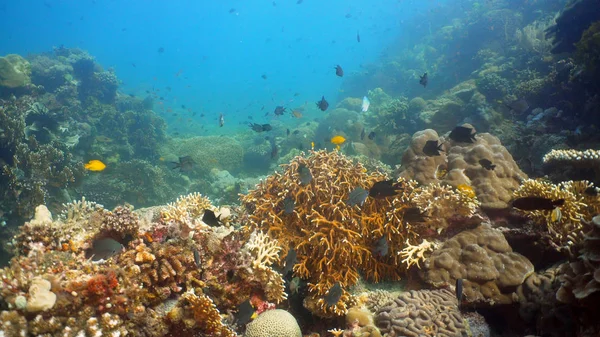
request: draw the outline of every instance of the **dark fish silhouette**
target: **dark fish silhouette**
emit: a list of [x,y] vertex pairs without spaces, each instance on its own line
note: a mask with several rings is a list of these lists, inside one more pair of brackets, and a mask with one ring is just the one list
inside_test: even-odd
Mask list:
[[443,152],[442,148],[442,144],[438,144],[438,140],[428,140],[422,150],[424,154],[431,157],[432,156],[439,156],[441,151]]
[[[219,126],[222,127],[224,126],[224,115],[221,113],[219,117]],[[202,114],[201,117],[203,117]]]
[[182,172],[188,172],[193,170],[193,166],[196,164],[194,160],[189,156],[182,156],[184,157],[179,157],[179,162],[170,162],[175,166],[171,169],[175,169],[179,168],[181,173]]
[[278,152],[279,150],[277,146],[274,138],[272,138],[270,139],[271,151],[270,158],[273,159],[277,157],[278,156]]
[[453,140],[453,141],[467,143],[474,143],[474,141],[476,141],[474,130],[472,128],[460,126],[456,126],[451,132],[449,136],[449,138]]
[[164,53],[165,49],[164,47],[159,47],[157,51],[159,53]]
[[428,76],[426,72],[425,71],[424,75],[421,76],[420,79],[419,83],[424,86],[424,88],[427,86],[428,82]]
[[360,35],[358,31],[357,30],[357,35],[356,36],[357,42],[359,42],[360,44],[361,40]]
[[91,257],[92,261],[107,260],[122,251],[123,245],[117,241],[113,239],[109,238],[95,239],[92,244],[92,248],[86,252],[86,258],[90,259]]
[[530,211],[537,210],[552,210],[555,208],[563,205],[565,201],[564,199],[560,199],[554,200],[546,198],[533,196],[529,196],[527,197],[523,197],[516,199],[512,202],[512,207],[522,210]]
[[329,290],[324,299],[328,306],[332,306],[336,304],[340,299],[343,293],[342,287],[341,286],[339,282],[336,282]]
[[456,278],[456,284],[455,289],[456,297],[458,302],[458,306],[460,306],[462,302],[463,292],[463,280],[462,278],[458,278],[457,280]]
[[363,127],[360,137],[361,140],[364,140],[365,136],[365,130]]
[[283,201],[283,206],[284,212],[285,214],[289,214],[293,213],[295,207],[295,203],[294,199],[288,196]]
[[252,318],[255,312],[255,310],[251,303],[249,299],[239,305],[238,309],[238,313],[235,316],[238,326],[245,326]]
[[200,268],[202,264],[202,263],[199,251],[195,248],[192,249],[195,264],[197,268]]
[[297,0],[296,4],[301,4],[303,1],[304,0]]
[[367,198],[370,192],[361,187],[356,187],[355,189],[351,191],[346,202],[347,205],[352,206],[356,205],[363,206],[363,205]]
[[402,183],[394,183],[394,180],[387,180],[385,181],[381,181],[377,182],[370,188],[369,192],[369,196],[374,197],[372,198],[379,199],[384,198],[396,195],[398,191],[402,189]]
[[490,160],[486,159],[481,159],[480,161],[479,159],[479,164],[480,164],[487,170],[494,170],[496,166]]
[[272,130],[272,126],[269,124],[263,124],[253,123],[249,123],[250,128],[254,131],[260,133],[266,131],[270,131]]
[[288,127],[286,130],[286,135],[289,136],[290,134],[290,130]]
[[426,213],[421,211],[418,207],[412,207],[405,210],[401,218],[405,221],[414,223],[425,222],[427,218]]
[[335,72],[337,76],[342,77],[343,77],[344,73],[344,72],[341,66],[339,65],[337,65],[334,69],[337,71]]
[[373,140],[375,138],[376,134],[374,131],[371,131],[368,135],[368,139]]
[[274,111],[274,114],[279,116],[284,114],[284,113],[286,110],[286,108],[282,106],[277,106]]
[[302,185],[307,185],[311,182],[313,178],[309,168],[305,165],[304,164],[300,164],[298,168],[298,170],[300,181]]
[[325,111],[328,109],[329,105],[329,104],[325,99],[323,95],[322,98],[322,99],[316,103],[317,106],[320,110]]
[[264,75],[261,75],[261,78],[265,80],[267,79],[267,75],[266,74],[262,74]]
[[236,9],[232,8],[229,10],[230,15],[231,14],[232,14],[236,12]]
[[377,257],[384,257],[388,254],[389,248],[387,238],[384,234],[381,238],[374,242],[372,249],[372,254],[376,256]]
[[511,112],[513,112],[517,114],[522,114],[526,112],[530,107],[528,103],[525,99],[519,99],[515,101],[507,104],[504,104],[509,108]]
[[287,255],[286,256],[285,261],[285,265],[282,273],[284,277],[291,271],[293,270],[293,266],[297,263],[297,253],[294,248],[290,248]]
[[218,218],[212,210],[206,209],[202,218],[202,221],[208,225],[212,227],[219,226],[220,224],[220,215]]

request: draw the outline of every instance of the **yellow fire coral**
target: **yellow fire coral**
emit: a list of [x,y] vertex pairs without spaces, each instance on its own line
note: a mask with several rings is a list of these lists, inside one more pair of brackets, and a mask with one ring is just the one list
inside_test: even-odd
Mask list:
[[277,245],[277,241],[270,238],[262,232],[253,232],[248,241],[243,248],[243,250],[248,250],[253,258],[252,267],[254,275],[261,281],[263,286],[267,300],[279,303],[287,298],[285,290],[285,283],[280,274],[271,268],[271,265],[279,259],[278,253],[282,249]]
[[[317,151],[306,157],[295,157],[282,173],[276,173],[260,183],[256,189],[243,196],[242,200],[249,213],[250,229],[261,229],[281,244],[280,262],[291,248],[296,249],[298,262],[293,269],[296,275],[308,280],[309,297],[304,304],[319,315],[343,315],[354,299],[345,290],[358,282],[360,272],[371,280],[377,282],[383,278],[398,279],[400,270],[405,266],[400,252],[407,242],[418,244],[416,227],[404,220],[406,211],[429,212],[436,218],[442,210],[431,204],[428,209],[423,201],[423,209],[417,209],[418,205],[410,200],[422,200],[428,197],[423,196],[419,199],[419,193],[438,196],[435,191],[439,186],[422,189],[416,188],[416,182],[400,179],[396,182],[403,188],[394,198],[380,199],[367,198],[362,206],[348,204],[348,197],[355,188],[360,187],[367,190],[376,182],[387,179],[379,172],[367,173],[362,164],[356,164],[338,152]],[[332,286],[338,282],[343,287],[343,293],[340,300],[334,306],[328,306],[323,298]],[[445,207],[445,217],[451,217],[456,209],[463,209],[461,195],[457,195],[455,199],[448,201]],[[374,253],[374,247],[381,238],[386,238],[389,250],[385,257]],[[313,178],[310,182],[301,183],[300,174],[302,170],[308,170]],[[284,202],[293,201],[295,206],[291,212],[284,207]],[[440,195],[446,196],[452,194],[443,188]],[[471,206],[466,206],[464,214],[471,214]]]
[[586,193],[586,190],[595,188],[592,184],[586,181],[572,181],[562,182],[556,185],[546,181],[527,179],[514,194],[515,198],[531,196],[547,198],[553,200],[564,199],[564,204],[559,207],[561,216],[557,218],[553,219],[551,210],[520,211],[521,212],[538,224],[547,226],[553,242],[559,247],[570,246],[582,240],[582,220],[590,221],[592,217],[597,214],[600,209],[600,197],[594,193]]
[[208,198],[199,193],[192,193],[185,196],[180,196],[177,201],[169,204],[161,211],[162,218],[166,221],[173,220],[184,224],[190,218],[196,218],[202,216],[205,210],[208,209],[213,210],[214,208]]
[[193,291],[188,291],[182,295],[182,299],[179,301],[178,306],[172,309],[168,316],[172,324],[179,324],[183,323],[186,328],[190,330],[198,331],[209,336],[234,337],[238,335],[227,326],[223,324],[221,314],[211,299],[207,296],[203,294],[196,295]]

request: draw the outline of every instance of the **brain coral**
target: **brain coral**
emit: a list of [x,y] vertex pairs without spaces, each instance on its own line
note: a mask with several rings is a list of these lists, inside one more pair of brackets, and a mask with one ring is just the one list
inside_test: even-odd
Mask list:
[[[475,143],[458,143],[446,137],[439,137],[434,130],[428,129],[414,134],[411,144],[404,154],[402,160],[403,171],[400,176],[409,179],[414,179],[423,184],[442,181],[454,186],[465,184],[473,187],[477,196],[483,207],[492,208],[505,208],[512,198],[512,194],[519,186],[520,182],[527,178],[526,174],[520,170],[511,155],[495,136],[487,133],[477,134]],[[445,152],[441,152],[440,156],[428,157],[421,151],[428,140],[439,140],[440,143],[444,143],[442,147]],[[494,170],[487,170],[478,162],[482,159],[490,160],[496,166]],[[447,170],[447,174],[442,174],[441,169]],[[462,126],[473,128],[468,123]]]
[[244,337],[303,337],[299,326],[295,318],[287,311],[279,309],[275,309],[273,310],[268,310],[259,315],[258,317],[247,325]]
[[416,337],[425,336],[431,336],[446,337],[455,336],[460,337],[466,329],[462,316],[457,306],[457,302],[456,298],[452,292],[446,289],[440,290],[427,290],[411,291],[400,294],[393,302],[379,309],[375,316],[376,325],[380,328],[381,332],[391,337],[398,336]]
[[441,287],[455,284],[456,279],[463,278],[463,300],[472,303],[486,303],[492,305],[496,303],[511,303],[515,300],[514,291],[534,270],[533,264],[523,256],[514,252],[500,231],[492,228],[485,223],[474,229],[461,232],[447,241],[426,260],[420,275],[426,282],[436,287]]

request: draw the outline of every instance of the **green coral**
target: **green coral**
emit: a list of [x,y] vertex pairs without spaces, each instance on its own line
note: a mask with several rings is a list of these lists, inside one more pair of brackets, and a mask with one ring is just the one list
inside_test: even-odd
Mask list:
[[25,86],[31,83],[31,67],[29,62],[19,55],[14,54],[10,54],[4,57],[0,57],[0,86],[11,88],[16,88]]
[[592,77],[600,75],[600,20],[590,26],[587,30],[585,30],[579,42],[575,43],[576,49],[576,57],[579,63],[583,64]]
[[477,82],[478,89],[481,93],[485,95],[488,100],[495,100],[502,99],[506,95],[510,93],[510,82],[506,79],[495,73],[487,73],[480,78]]

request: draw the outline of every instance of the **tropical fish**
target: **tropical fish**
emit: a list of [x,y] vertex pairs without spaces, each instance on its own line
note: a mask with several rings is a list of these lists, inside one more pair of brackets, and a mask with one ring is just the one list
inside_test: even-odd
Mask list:
[[295,207],[295,203],[294,199],[288,196],[283,201],[283,205],[284,213],[287,214],[292,214],[294,210]]
[[250,128],[254,131],[259,133],[262,132],[266,131],[270,131],[272,130],[272,126],[269,124],[263,124],[253,123],[249,123]]
[[311,148],[313,151],[315,147],[315,143],[313,142],[311,142]]
[[332,136],[331,141],[330,139],[331,143],[335,145],[339,145],[343,144],[346,140],[343,136],[338,135],[333,137]]
[[438,144],[438,140],[428,140],[424,146],[422,150],[424,154],[431,157],[432,156],[439,156],[441,151],[443,152],[442,148],[442,144]]
[[559,207],[556,207],[552,210],[551,215],[551,222],[556,223],[561,221],[562,217],[562,213]]
[[231,14],[232,14],[236,12],[236,9],[232,8],[229,10],[230,15]]
[[343,293],[343,290],[340,283],[336,282],[328,291],[324,299],[328,306],[332,306],[336,304],[340,299]]
[[304,164],[300,164],[298,168],[299,177],[300,179],[301,185],[305,185],[309,184],[312,180],[313,178],[309,168],[305,165]]
[[337,76],[342,77],[343,77],[344,73],[344,72],[341,66],[339,65],[337,65],[334,69],[337,71],[335,72]]
[[372,249],[372,253],[377,257],[384,257],[388,254],[389,248],[387,238],[384,234],[381,238],[374,242]]
[[218,218],[212,210],[206,209],[205,210],[202,219],[203,222],[212,227],[219,226],[220,224],[220,215]]
[[451,132],[449,136],[449,138],[453,140],[453,141],[467,143],[472,143],[476,140],[474,131],[472,128],[460,126],[456,126]]
[[458,278],[456,279],[455,292],[458,303],[459,307],[460,306],[462,302],[463,292],[463,280],[462,278]]
[[512,207],[522,210],[530,211],[537,210],[553,210],[557,207],[564,205],[565,199],[560,199],[554,200],[547,198],[532,196],[516,198],[512,203]]
[[237,324],[240,326],[244,326],[245,325],[252,320],[255,316],[255,310],[251,303],[249,299],[247,299],[247,300],[240,304],[238,308],[238,313],[235,315]]
[[224,116],[221,112],[219,118],[219,126],[222,127],[224,126]]
[[290,134],[290,130],[288,127],[286,130],[286,136],[289,136]]
[[266,80],[267,79],[267,75],[266,74],[262,74],[261,77],[262,79]]
[[282,106],[277,106],[274,111],[274,114],[278,116],[279,116],[283,115],[286,110],[286,108]]
[[[359,42],[360,44],[361,40],[360,35],[358,31],[357,30],[357,35],[356,36],[357,42]],[[348,15],[350,15],[349,13]]]
[[159,47],[157,51],[159,54],[162,53],[164,53],[165,49],[164,47]]
[[298,109],[294,109],[293,111],[292,109],[292,116],[296,118],[302,118],[303,116],[302,111]]
[[271,149],[270,158],[273,159],[277,157],[278,156],[278,152],[279,150],[276,143],[274,138],[272,138],[268,141],[270,141]]
[[448,173],[447,168],[447,166],[443,165],[439,165],[436,170],[435,173],[435,177],[440,180],[444,178],[447,174]]
[[329,104],[325,99],[323,95],[322,98],[320,101],[316,102],[317,107],[322,111],[326,111],[328,108]]
[[363,206],[369,194],[369,191],[361,187],[357,187],[351,191],[346,202],[347,205],[352,206],[356,205]]
[[282,273],[284,277],[291,271],[293,270],[293,266],[297,263],[297,253],[294,248],[290,248],[286,256],[285,261],[285,265]]
[[417,223],[426,221],[428,217],[426,216],[426,212],[422,212],[418,207],[410,207],[403,212],[402,219],[407,222]]
[[370,106],[370,101],[367,96],[364,96],[362,102],[361,107],[361,111],[363,112],[367,112]]
[[103,171],[106,167],[106,166],[102,161],[98,160],[90,160],[89,162],[84,165],[84,167],[86,170],[93,171]]
[[200,268],[202,265],[202,263],[199,251],[195,248],[192,249],[195,264],[197,268]]
[[374,131],[371,131],[368,135],[368,139],[373,140],[375,138],[376,134]]
[[363,140],[364,140],[365,136],[365,128],[363,128],[361,133],[360,135],[360,139]]
[[384,198],[396,195],[398,191],[402,189],[402,183],[394,183],[394,180],[387,180],[385,181],[381,181],[377,182],[370,188],[369,192],[369,196],[378,199]]
[[422,77],[421,75],[419,83],[424,86],[424,88],[427,86],[428,82],[428,76],[426,71]]
[[456,188],[460,191],[467,195],[467,196],[472,197],[472,198],[476,196],[474,189],[470,186],[466,184],[458,184]]
[[92,248],[86,252],[86,257],[92,259],[92,261],[108,260],[108,259],[117,254],[123,250],[123,245],[117,241],[111,238],[103,238],[94,240],[92,244]]
[[297,294],[299,290],[301,287],[301,279],[298,277],[294,277],[289,283],[289,287],[291,294]]
[[479,159],[479,164],[480,164],[487,170],[495,170],[493,169],[497,166],[495,165],[493,165],[491,161],[487,159],[481,159],[480,161]]

